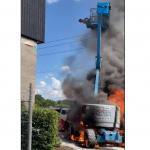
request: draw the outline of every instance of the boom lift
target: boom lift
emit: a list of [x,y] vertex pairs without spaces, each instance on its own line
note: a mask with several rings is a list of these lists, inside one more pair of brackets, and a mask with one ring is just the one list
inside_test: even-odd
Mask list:
[[[123,146],[124,142],[124,137],[122,133],[120,131],[120,109],[118,106],[110,104],[79,104],[81,105],[77,107],[76,113],[71,114],[71,110],[67,115],[67,119],[69,130],[70,139],[74,141],[78,142],[87,147],[95,147],[95,145],[99,144],[100,146],[109,145]],[[97,5],[97,9],[93,8],[90,11],[90,18],[80,19],[79,18],[79,22],[86,24],[87,28],[89,28],[93,30],[97,30],[97,46],[96,67],[96,76],[94,88],[94,96],[97,96],[99,92],[100,86],[100,72],[102,59],[101,56],[101,34],[107,30],[109,26],[109,20],[111,5],[110,7],[110,2],[98,2]]]
[[90,9],[90,18],[80,19],[79,18],[79,22],[86,24],[87,28],[91,28],[93,30],[97,29],[97,48],[96,65],[96,76],[94,88],[94,96],[97,96],[99,92],[100,86],[100,72],[102,59],[101,54],[101,33],[106,31],[108,29],[109,25],[109,20],[111,5],[110,7],[110,2],[98,2],[97,7],[97,9],[93,8]]

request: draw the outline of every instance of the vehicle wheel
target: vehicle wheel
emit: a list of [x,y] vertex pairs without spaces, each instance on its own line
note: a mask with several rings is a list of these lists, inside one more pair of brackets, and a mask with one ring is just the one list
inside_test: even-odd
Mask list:
[[85,146],[88,147],[93,148],[97,142],[94,130],[92,129],[86,129],[85,134]]
[[68,140],[71,140],[71,135],[73,134],[73,130],[72,126],[69,126],[67,134]]
[[69,132],[70,134],[74,134],[74,132],[75,132],[73,127],[71,125],[69,128]]

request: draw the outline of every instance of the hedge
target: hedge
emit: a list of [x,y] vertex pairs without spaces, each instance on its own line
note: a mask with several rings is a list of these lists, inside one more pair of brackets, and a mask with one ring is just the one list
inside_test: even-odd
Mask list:
[[[59,114],[56,111],[47,109],[40,108],[36,108],[33,110],[32,125],[32,150],[51,150],[56,146],[59,144],[58,129]],[[27,119],[27,115],[24,110],[23,112],[22,110],[22,129],[21,145],[22,143],[21,148],[22,150],[26,150],[27,146],[27,139],[25,133],[27,131],[26,124],[23,123],[23,120],[25,120]]]

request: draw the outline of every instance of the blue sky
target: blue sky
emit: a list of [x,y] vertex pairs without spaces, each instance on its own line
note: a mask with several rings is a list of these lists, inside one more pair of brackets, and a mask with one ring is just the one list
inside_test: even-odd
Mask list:
[[[84,25],[79,23],[78,20],[81,18],[89,17],[89,12],[90,8],[96,7],[96,0],[47,0],[46,3],[46,11],[45,34],[45,43],[43,44],[38,45],[37,50],[37,54],[36,77],[36,93],[38,93],[42,95],[46,98],[57,100],[66,98],[62,91],[61,85],[63,80],[63,77],[62,72],[67,72],[70,68],[64,64],[65,59],[80,52],[81,51],[73,51],[80,49],[82,46],[79,40],[80,39],[76,37],[68,39],[57,41],[56,40],[62,39],[68,37],[79,36],[85,33],[89,30]],[[59,52],[63,51],[67,51],[69,50],[72,52],[67,52],[58,54],[58,51]],[[48,42],[50,41],[54,41],[55,42]],[[48,53],[54,53],[52,54],[48,55],[50,54]]]

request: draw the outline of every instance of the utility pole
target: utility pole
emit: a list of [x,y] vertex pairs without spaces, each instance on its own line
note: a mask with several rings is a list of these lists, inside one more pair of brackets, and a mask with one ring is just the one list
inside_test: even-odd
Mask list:
[[28,150],[31,150],[32,148],[32,85],[30,82],[29,87],[29,109],[28,107],[29,111],[29,116],[28,129]]

